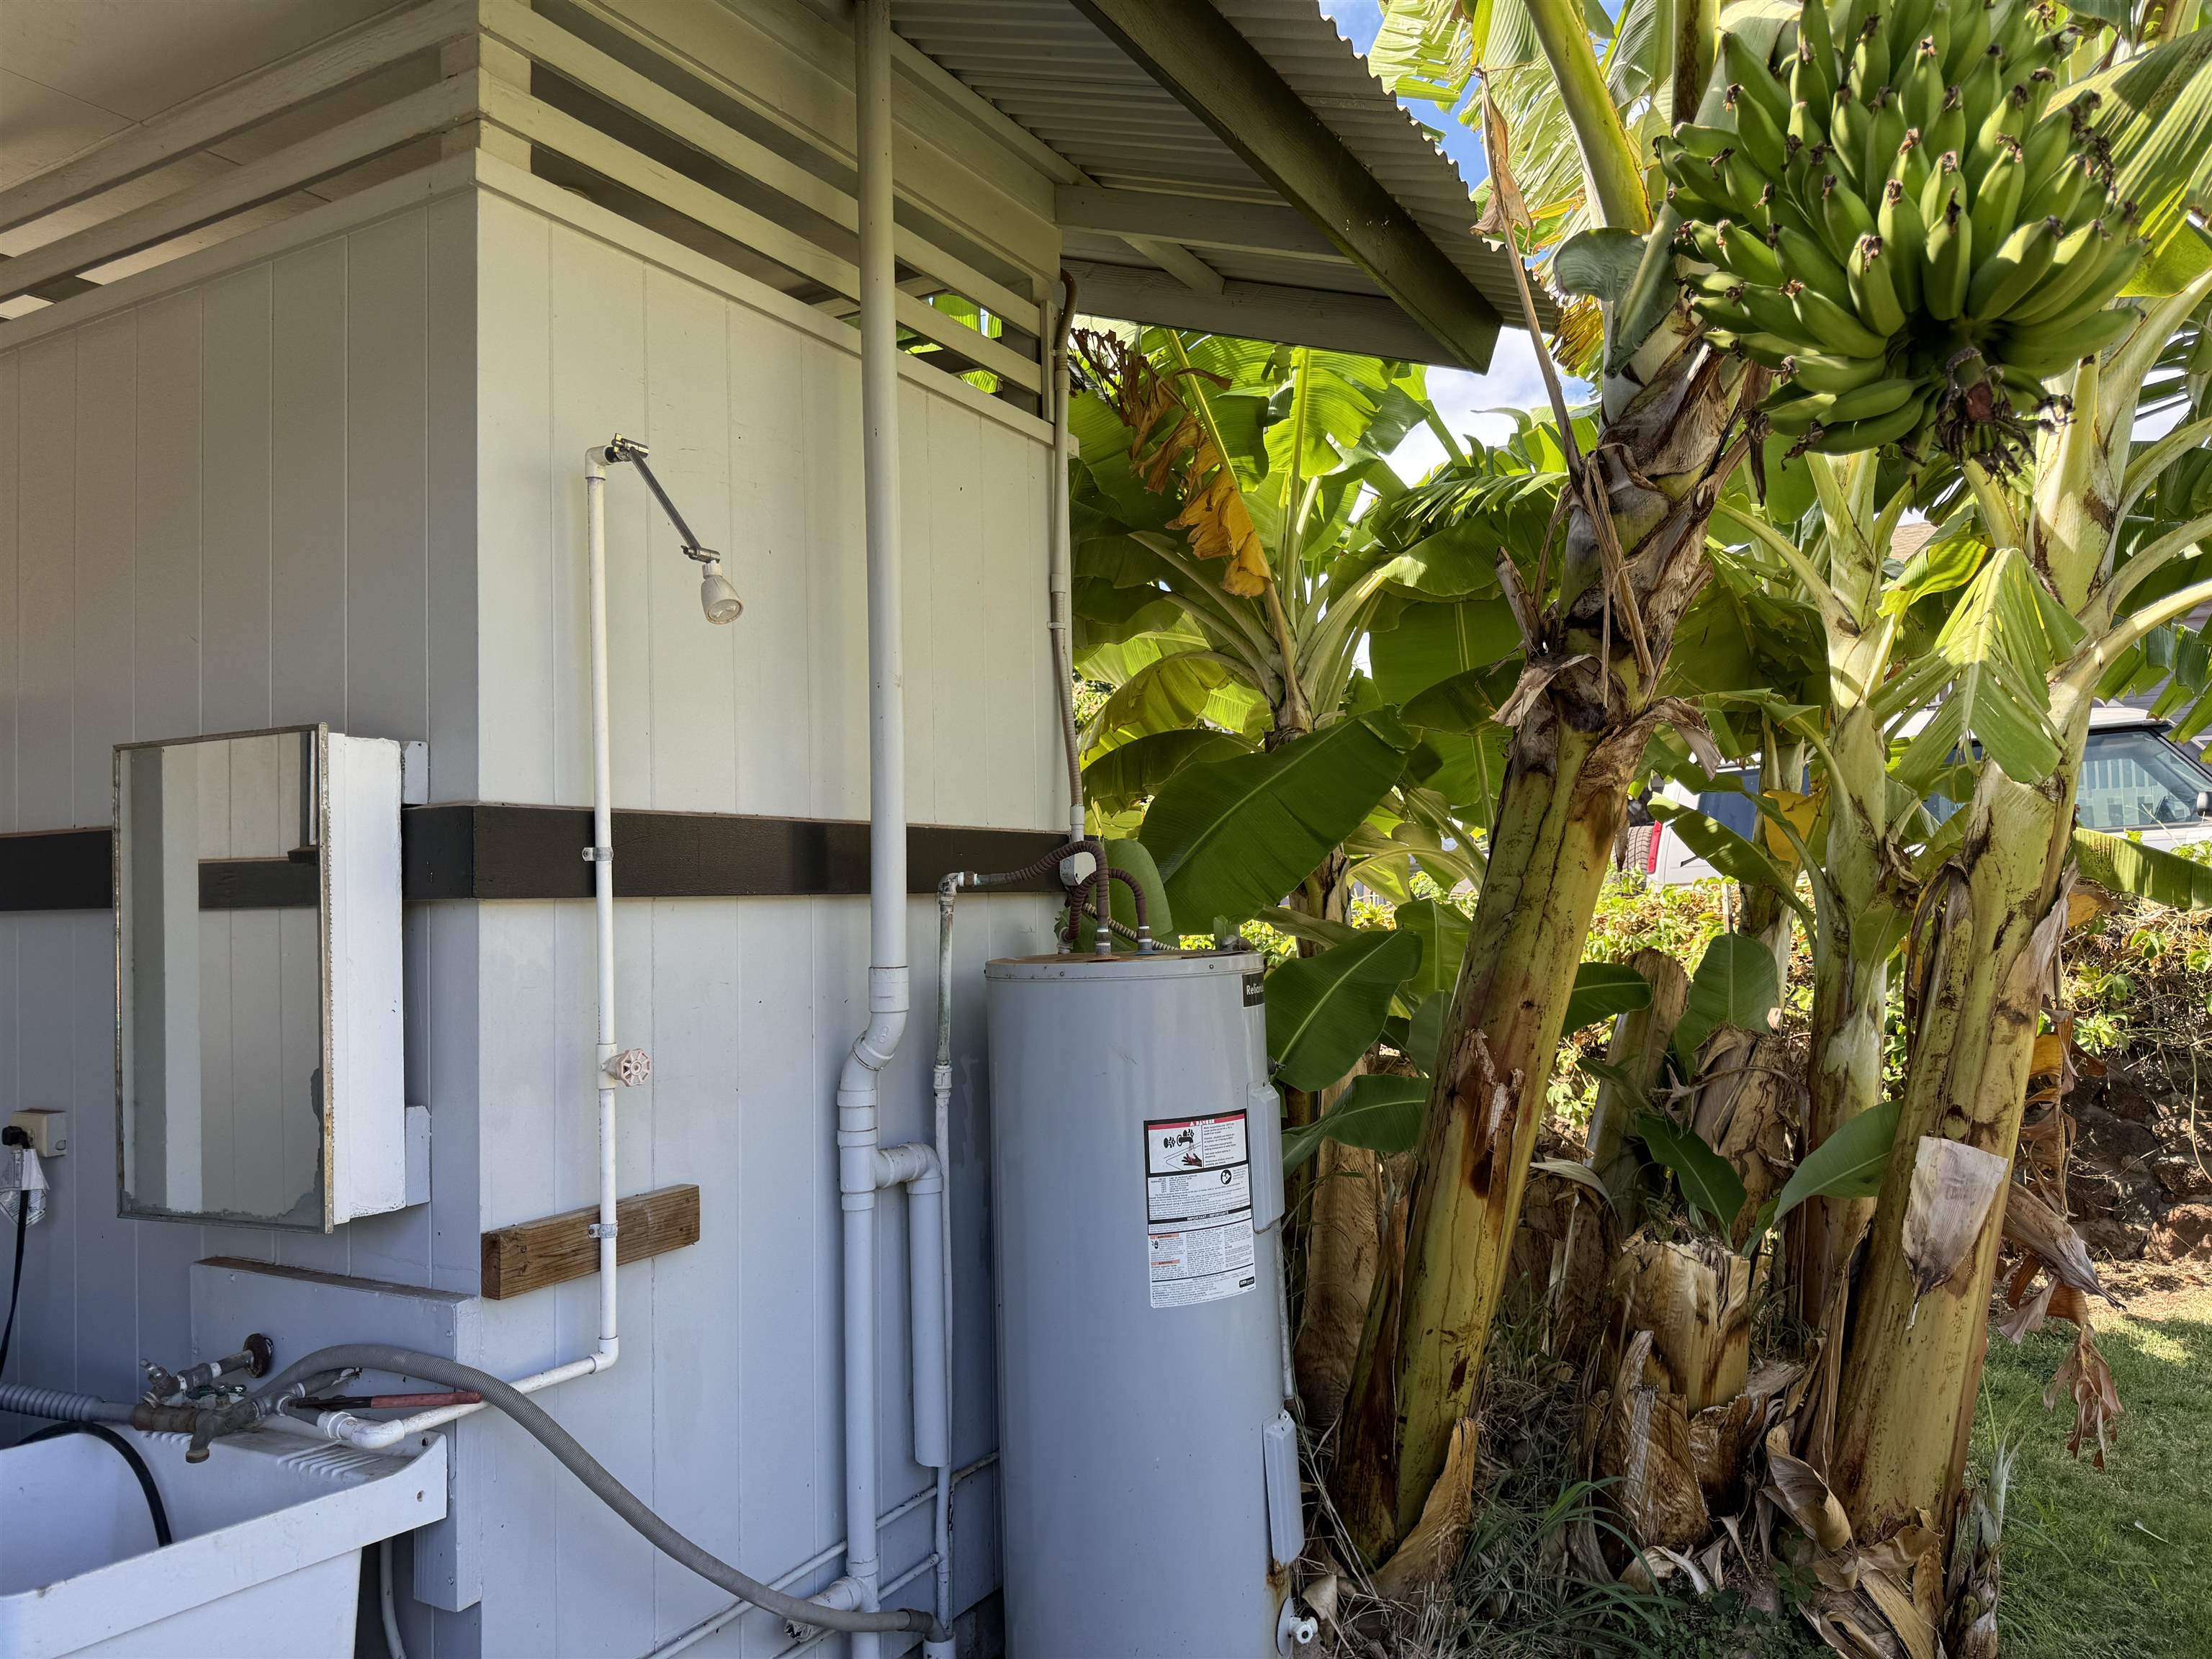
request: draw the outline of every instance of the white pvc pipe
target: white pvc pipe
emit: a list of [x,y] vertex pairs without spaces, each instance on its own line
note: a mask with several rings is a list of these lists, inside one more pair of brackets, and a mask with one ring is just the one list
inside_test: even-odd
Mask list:
[[609,1073],[615,1058],[614,912],[612,880],[611,729],[609,703],[605,501],[606,452],[592,447],[586,455],[593,776],[593,867],[598,1008],[594,1068],[597,1079],[599,1179],[599,1340],[592,1356],[592,1370],[611,1367],[618,1357],[617,1285],[617,1185],[615,1079]]
[[[950,1466],[950,1415],[953,1297],[951,1282],[950,1103],[951,1085],[951,1020],[954,911],[963,878],[957,872],[942,878],[939,888],[939,927],[937,1040],[933,1068],[933,1140],[948,1186],[941,1212],[942,1293],[942,1342],[947,1425],[946,1460],[938,1469],[933,1528],[935,1558],[934,1610],[943,1627],[951,1629],[954,1591],[950,1536],[953,1476]],[[928,1655],[925,1659],[944,1659],[944,1656]]]
[[386,1537],[380,1545],[380,1604],[382,1625],[388,1659],[408,1659],[398,1618],[394,1577],[394,1545],[392,1537]]
[[[588,853],[593,869],[597,998],[594,1062],[598,1100],[599,1184],[598,1219],[599,1340],[589,1355],[514,1381],[517,1390],[530,1395],[614,1366],[619,1357],[617,1255],[618,1189],[616,1080],[609,1069],[617,1053],[615,1034],[614,930],[611,834],[611,776],[607,628],[605,495],[608,455],[604,446],[585,451],[593,782],[592,845]],[[478,1404],[441,1407],[398,1419],[373,1421],[343,1412],[320,1413],[312,1419],[318,1434],[361,1449],[377,1450],[484,1409]]]
[[878,1188],[904,1186],[908,1198],[911,1387],[914,1460],[927,1468],[949,1469],[949,1417],[946,1387],[944,1226],[945,1181],[939,1153],[930,1144],[908,1143],[878,1152]]
[[1069,839],[1073,842],[1085,839],[1084,791],[1081,776],[1080,743],[1075,724],[1071,603],[1072,562],[1069,469],[1071,457],[1069,336],[1073,323],[1073,291],[1064,283],[1057,312],[1053,362],[1053,446],[1048,490],[1048,628],[1068,787]]
[[[890,0],[860,0],[855,9],[856,146],[859,177],[860,368],[870,690],[871,910],[870,1020],[845,1062],[837,1093],[843,1242],[844,1429],[847,1566],[866,1611],[878,1606],[874,1254],[879,1077],[902,1036],[909,999],[904,921],[906,878],[896,410],[897,392]],[[854,1659],[878,1659],[879,1638],[855,1632],[848,1648]]]

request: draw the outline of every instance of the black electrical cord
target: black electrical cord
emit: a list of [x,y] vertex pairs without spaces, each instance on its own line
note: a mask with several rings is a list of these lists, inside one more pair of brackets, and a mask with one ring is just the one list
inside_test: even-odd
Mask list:
[[74,1433],[86,1434],[104,1442],[123,1456],[133,1472],[146,1499],[157,1547],[166,1547],[173,1542],[173,1535],[165,1506],[149,1468],[140,1452],[128,1440],[103,1424],[70,1421],[55,1424],[26,1437],[18,1445],[25,1445]]
[[[3,1378],[19,1302],[32,1196],[28,1191],[18,1192],[14,1255],[9,1310],[4,1327],[0,1328],[0,1376]],[[27,1149],[30,1144],[28,1137],[21,1128],[11,1127],[0,1133],[0,1145]]]

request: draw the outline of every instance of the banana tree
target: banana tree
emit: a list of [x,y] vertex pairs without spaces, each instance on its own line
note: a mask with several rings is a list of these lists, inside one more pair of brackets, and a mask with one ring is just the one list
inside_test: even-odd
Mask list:
[[[1080,672],[1113,688],[1086,732],[1085,787],[1097,827],[1143,835],[1186,926],[1237,925],[1285,898],[1309,916],[1340,923],[1352,880],[1405,898],[1416,866],[1446,890],[1480,880],[1478,836],[1496,793],[1498,748],[1478,728],[1511,681],[1518,635],[1493,574],[1496,548],[1544,521],[1559,485],[1540,431],[1496,447],[1462,446],[1425,399],[1420,368],[1344,354],[1154,330],[1135,339],[1086,335],[1091,388],[1073,409],[1082,448],[1075,499],[1074,605]],[[1447,478],[1480,504],[1443,531],[1393,507],[1406,491],[1384,458],[1413,428],[1426,425],[1448,448]],[[1255,801],[1296,801],[1255,835]]]
[[[2176,459],[2212,431],[2202,418],[2185,424],[2183,441],[2130,442],[2142,387],[2175,335],[2212,289],[2212,271],[2148,308],[2127,337],[2071,375],[2072,420],[2045,439],[2023,489],[1979,476],[1972,480],[1989,556],[1962,593],[1941,643],[1949,690],[1937,718],[1913,739],[1899,764],[1907,781],[1926,776],[1963,744],[1982,753],[1950,859],[1931,877],[1915,948],[1918,1008],[1892,1169],[1875,1212],[1850,1346],[1844,1358],[1832,1478],[1862,1537],[1879,1537],[1923,1511],[1947,1517],[1958,1493],[1984,1344],[2002,1206],[1992,1202],[1961,1218],[1957,1194],[1978,1192],[1959,1172],[2003,1169],[2014,1152],[2024,1110],[2031,1054],[2074,874],[2074,797],[2097,690],[2153,633],[2212,599],[2212,561],[2203,550],[2212,514],[2148,527],[2131,510]],[[1909,1403],[1894,1379],[1915,1377]]]
[[[1893,677],[1912,660],[1913,634],[1903,603],[1918,591],[1910,574],[1898,591],[1887,585],[1886,556],[1914,488],[1871,451],[1838,459],[1812,453],[1800,459],[1815,499],[1801,521],[1737,501],[1723,503],[1716,527],[1741,540],[1735,559],[1759,571],[1768,591],[1778,590],[1814,612],[1824,681],[1815,709],[1784,709],[1764,722],[1769,753],[1790,737],[1810,752],[1814,822],[1801,843],[1768,779],[1766,810],[1783,844],[1808,856],[1779,860],[1763,885],[1777,902],[1774,876],[1794,886],[1797,867],[1808,871],[1814,914],[1809,933],[1814,966],[1805,1139],[1808,1153],[1881,1099],[1888,972],[1914,902],[1909,854],[1927,823],[1915,799],[1890,779],[1884,724],[1899,689],[1917,683]],[[1807,1204],[1796,1236],[1794,1281],[1801,1316],[1815,1326],[1839,1313],[1830,1303],[1872,1209],[1864,1197],[1815,1198]]]
[[[1484,879],[1443,1042],[1438,1074],[1418,1158],[1402,1270],[1382,1282],[1362,1345],[1332,1486],[1353,1540],[1373,1559],[1388,1555],[1420,1519],[1472,1400],[1501,1289],[1573,976],[1646,741],[1662,722],[1695,723],[1692,711],[1659,688],[1677,625],[1705,580],[1707,517],[1750,441],[1741,418],[1760,376],[1706,343],[1692,313],[1674,298],[1673,210],[1655,214],[1639,143],[1606,79],[1583,6],[1563,0],[1526,0],[1519,9],[1552,82],[1583,181],[1589,229],[1554,262],[1607,312],[1600,429],[1591,448],[1569,447],[1561,507],[1526,574],[1510,560],[1499,568],[1527,663],[1498,717],[1511,734]],[[1480,106],[1491,174],[1482,228],[1535,253],[1536,219],[1516,185],[1509,118],[1486,91]],[[1677,110],[1705,98],[1718,42],[1710,14],[1692,7],[1674,40],[1668,94]],[[1438,29],[1467,29],[1463,15],[1431,9]],[[1572,431],[1554,383],[1555,424]],[[1555,143],[1532,166],[1563,154]]]

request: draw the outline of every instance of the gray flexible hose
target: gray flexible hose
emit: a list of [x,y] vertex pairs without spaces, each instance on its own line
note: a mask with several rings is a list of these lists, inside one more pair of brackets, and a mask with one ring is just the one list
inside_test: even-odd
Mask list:
[[813,1627],[848,1632],[922,1632],[931,1642],[948,1639],[933,1615],[923,1610],[848,1613],[785,1594],[738,1571],[684,1536],[621,1484],[540,1406],[503,1379],[454,1360],[382,1344],[348,1344],[318,1350],[289,1367],[253,1395],[254,1402],[272,1412],[295,1384],[319,1372],[341,1369],[386,1372],[475,1390],[532,1436],[611,1510],[669,1558],[709,1582],[776,1617]]
[[19,1385],[0,1385],[0,1411],[49,1419],[85,1423],[105,1422],[131,1423],[134,1406],[70,1393]]

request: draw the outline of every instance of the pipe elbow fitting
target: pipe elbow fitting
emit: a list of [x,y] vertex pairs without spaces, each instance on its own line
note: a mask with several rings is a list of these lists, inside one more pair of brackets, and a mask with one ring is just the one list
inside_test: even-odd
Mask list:
[[[841,1107],[848,1104],[872,1106],[878,1093],[879,1073],[895,1054],[907,1024],[908,1011],[903,1004],[893,1008],[878,1008],[872,1012],[869,1024],[852,1046],[841,1073],[838,1091]],[[900,970],[902,987],[904,973]]]
[[876,1150],[874,1156],[874,1168],[878,1188],[904,1185],[913,1194],[924,1194],[941,1193],[944,1189],[944,1175],[936,1150],[927,1143],[913,1142]]
[[371,1421],[343,1410],[317,1414],[314,1420],[317,1429],[327,1437],[362,1450],[382,1451],[398,1443],[406,1434],[406,1424],[401,1419]]

